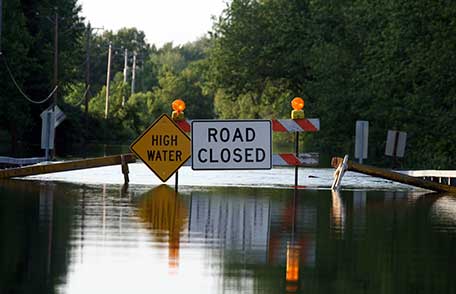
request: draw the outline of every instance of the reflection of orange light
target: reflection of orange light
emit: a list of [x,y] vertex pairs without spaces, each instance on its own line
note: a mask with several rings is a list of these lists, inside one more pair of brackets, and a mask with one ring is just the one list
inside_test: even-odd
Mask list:
[[152,231],[153,235],[162,241],[163,231],[168,232],[168,254],[169,258],[168,263],[170,269],[176,269],[179,265],[180,232],[185,226],[186,219],[188,218],[188,212],[186,207],[180,196],[172,189],[166,185],[161,185],[151,190],[143,195],[139,205],[139,214],[143,222],[145,222]]
[[295,284],[287,284],[286,287],[286,291],[289,293],[293,293],[297,291],[298,290],[298,286]]
[[172,109],[177,112],[182,112],[186,109],[186,105],[184,101],[180,99],[177,99],[172,102]]
[[292,100],[291,105],[294,110],[302,110],[304,106],[304,104],[305,104],[303,99],[299,97],[296,97]]
[[174,247],[170,246],[169,248],[168,259],[168,265],[170,269],[177,269],[179,266],[179,245],[176,246],[178,247]]
[[299,279],[299,247],[295,245],[289,244],[287,246],[287,253],[286,274],[286,281],[289,282],[297,282]]

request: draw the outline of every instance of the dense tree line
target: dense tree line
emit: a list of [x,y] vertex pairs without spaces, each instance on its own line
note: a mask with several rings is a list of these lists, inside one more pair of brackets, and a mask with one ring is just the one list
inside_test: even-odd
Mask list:
[[[37,100],[47,96],[53,88],[53,66],[55,15],[59,16],[59,75],[58,104],[69,117],[60,127],[59,143],[106,142],[128,142],[142,131],[161,113],[170,111],[170,102],[182,97],[188,104],[186,116],[192,118],[288,118],[290,111],[289,101],[297,95],[306,100],[305,116],[321,118],[321,132],[305,139],[306,148],[332,155],[353,154],[355,120],[370,121],[369,157],[370,163],[389,165],[383,154],[388,128],[406,131],[409,137],[403,167],[453,168],[455,163],[456,115],[455,33],[456,3],[447,0],[393,1],[378,0],[336,1],[302,0],[232,0],[224,11],[214,22],[212,31],[202,39],[180,46],[169,43],[160,48],[147,43],[144,33],[136,28],[125,28],[117,32],[99,31],[84,23],[75,0],[49,1],[4,0],[3,41],[3,58],[0,74],[0,136],[15,144],[19,141],[38,144],[41,127],[39,113],[52,103],[33,104],[24,99],[11,80],[6,64],[11,68],[19,87],[27,94]],[[109,117],[105,119],[106,76],[108,45],[112,43],[112,56]],[[132,56],[136,56],[136,79],[132,90]],[[90,99],[87,118],[84,100],[86,94]],[[125,56],[130,69],[124,77]],[[90,65],[90,79],[86,80],[88,61]]]
[[395,129],[408,132],[408,139],[404,166],[415,167],[454,168],[456,149],[456,92],[455,73],[456,59],[454,53],[456,41],[456,2],[441,0],[437,1],[425,0],[372,1],[368,0],[348,1],[256,0],[234,0],[215,25],[213,36],[215,45],[210,57],[215,94],[215,108],[220,116],[233,116],[236,112],[248,117],[287,116],[286,102],[293,96],[303,96],[306,100],[306,115],[321,118],[321,131],[313,142],[320,152],[334,154],[353,153],[355,121],[360,119],[370,121],[369,148],[369,158],[372,163],[386,164],[384,153],[387,129]]

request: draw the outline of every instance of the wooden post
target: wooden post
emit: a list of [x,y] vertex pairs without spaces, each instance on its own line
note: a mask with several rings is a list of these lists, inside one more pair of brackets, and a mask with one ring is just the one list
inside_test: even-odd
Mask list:
[[91,29],[90,22],[89,22],[87,27],[86,34],[86,61],[85,82],[85,86],[86,90],[84,96],[85,127],[85,143],[87,143],[88,132],[89,126],[89,120],[88,116],[89,106],[89,98],[90,76],[90,57],[91,35]]
[[136,71],[136,58],[137,54],[138,53],[134,52],[133,57],[132,73],[131,90],[131,95],[135,94],[135,89]]
[[[295,153],[296,157],[299,157],[299,132],[295,132]],[[295,189],[299,188],[298,187],[298,165],[299,164],[295,165]]]
[[[59,18],[57,10],[55,7],[54,31],[54,66],[53,81],[54,87],[58,87],[58,74],[59,64],[58,65],[59,59],[59,46],[58,48],[59,43],[58,38],[59,22]],[[58,93],[58,88],[57,89],[53,95],[53,100],[52,105],[55,106],[57,105]]]
[[334,173],[334,180],[332,185],[331,188],[332,191],[339,191],[341,184],[342,179],[348,166],[348,155],[345,155],[342,162],[336,167],[336,171]]
[[2,4],[2,0],[0,0],[0,57],[2,54],[2,24],[3,12],[2,14],[3,9]]
[[125,157],[125,155],[121,155],[121,166],[122,172],[124,176],[124,184],[128,185],[129,181],[129,170],[127,161]]
[[[451,193],[456,194],[456,187],[451,186],[437,183],[429,181],[399,173],[388,170],[370,166],[360,164],[350,161],[347,162],[348,170],[365,174],[376,177],[382,178],[401,183],[418,187],[434,191],[447,193]],[[343,161],[343,159],[339,157],[333,157],[331,161],[332,167],[337,168]]]
[[112,47],[112,42],[109,43],[108,54],[107,74],[106,85],[106,89],[105,108],[105,119],[107,119],[109,114],[109,108],[110,88],[110,75],[111,67]]
[[398,167],[397,155],[397,151],[399,139],[399,131],[396,131],[395,138],[395,140],[393,150],[393,160],[392,167],[393,169]]

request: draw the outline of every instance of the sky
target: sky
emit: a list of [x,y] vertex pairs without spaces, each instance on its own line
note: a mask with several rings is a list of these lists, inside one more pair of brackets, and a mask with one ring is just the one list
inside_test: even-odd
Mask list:
[[116,31],[123,27],[134,27],[145,32],[148,43],[161,47],[164,43],[171,42],[175,45],[180,45],[194,41],[208,32],[213,26],[212,16],[218,17],[226,6],[227,0],[77,0],[82,7],[82,16],[86,18],[85,22],[90,21],[92,27],[102,27],[107,30],[111,30]]

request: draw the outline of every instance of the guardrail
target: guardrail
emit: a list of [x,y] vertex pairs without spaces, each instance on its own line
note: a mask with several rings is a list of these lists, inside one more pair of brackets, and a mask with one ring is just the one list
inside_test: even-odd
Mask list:
[[438,192],[449,193],[456,194],[456,187],[426,180],[416,177],[401,173],[353,162],[348,160],[348,154],[344,158],[336,157],[332,157],[331,165],[336,168],[335,179],[332,189],[336,191],[340,189],[340,182],[345,170],[352,171],[369,175],[375,177],[383,178],[389,180],[426,189]]
[[27,165],[36,164],[40,162],[42,162],[46,160],[45,157],[24,158],[17,158],[0,156],[0,164],[12,165],[16,165],[20,166]]

